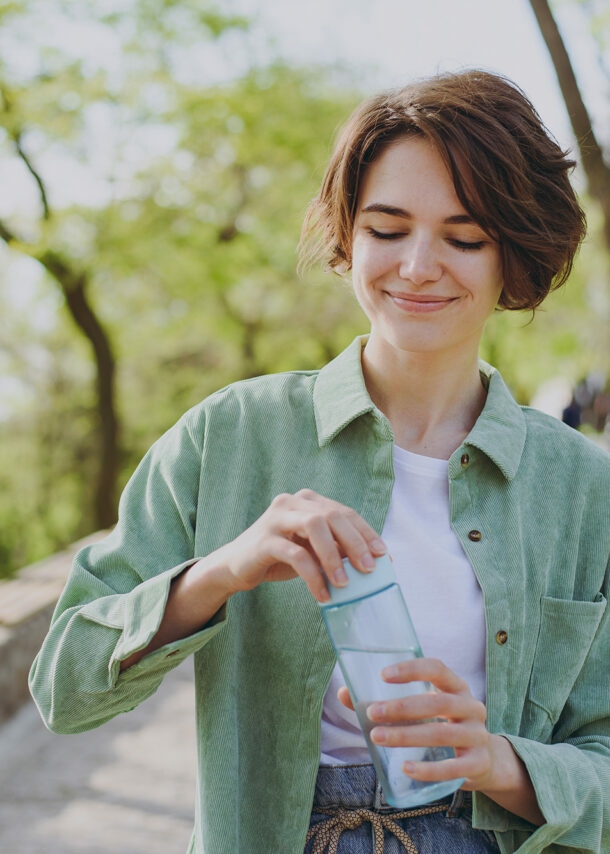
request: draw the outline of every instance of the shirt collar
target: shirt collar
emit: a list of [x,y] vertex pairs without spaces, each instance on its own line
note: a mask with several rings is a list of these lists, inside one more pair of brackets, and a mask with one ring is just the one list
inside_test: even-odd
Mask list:
[[525,445],[526,435],[526,423],[522,408],[517,404],[498,371],[486,363],[480,360],[479,367],[482,379],[488,390],[486,402],[482,412],[469,434],[464,440],[464,444],[476,447],[488,456],[497,466],[508,480],[512,480],[517,473]]
[[[368,336],[359,336],[337,357],[321,369],[317,377],[313,394],[314,409],[319,443],[321,447],[329,443],[351,422],[366,413],[374,413],[378,419],[385,421],[384,417],[376,408],[367,391],[362,372],[361,353]],[[491,459],[507,479],[511,480],[516,475],[525,444],[526,430],[525,418],[499,373],[495,368],[481,361],[480,366],[481,375],[488,392],[484,409],[463,444],[478,448]]]
[[369,396],[363,377],[361,357],[363,347],[368,336],[358,336],[347,349],[320,370],[314,387],[313,398],[319,445],[323,446],[329,443],[350,423],[358,417],[368,412],[375,412],[376,408]]

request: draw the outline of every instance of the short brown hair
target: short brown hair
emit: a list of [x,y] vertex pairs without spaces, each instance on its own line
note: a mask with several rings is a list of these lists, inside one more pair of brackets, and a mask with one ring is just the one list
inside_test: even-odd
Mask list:
[[[478,70],[437,75],[367,99],[356,109],[339,135],[318,196],[313,200],[305,220],[300,248],[302,261],[324,256],[332,269],[344,272],[351,268],[351,244],[361,182],[366,169],[396,139],[422,135],[436,147],[453,178],[457,196],[467,212],[500,246],[504,287],[498,305],[507,309],[535,309],[551,291],[565,283],[571,271],[574,257],[586,231],[586,218],[568,177],[576,163],[561,149],[544,125],[534,107],[518,86],[503,76]],[[317,236],[319,240],[313,249],[312,239]]]

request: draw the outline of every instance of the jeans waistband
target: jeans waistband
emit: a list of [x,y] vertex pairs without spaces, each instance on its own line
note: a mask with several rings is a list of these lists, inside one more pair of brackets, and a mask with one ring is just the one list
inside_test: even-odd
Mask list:
[[[339,808],[352,809],[366,808],[383,812],[396,810],[384,800],[381,787],[372,764],[355,764],[357,765],[320,766],[314,792],[313,809],[322,811]],[[434,804],[447,804],[447,815],[454,816],[471,809],[471,794],[458,790],[455,794],[434,802]]]

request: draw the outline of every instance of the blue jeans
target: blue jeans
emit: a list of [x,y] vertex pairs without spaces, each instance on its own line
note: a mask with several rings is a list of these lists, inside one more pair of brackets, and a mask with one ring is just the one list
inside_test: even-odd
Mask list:
[[[498,854],[499,849],[492,833],[472,828],[470,798],[466,793],[457,792],[455,796],[436,803],[440,811],[430,815],[408,817],[394,820],[412,841],[418,854]],[[364,808],[391,819],[393,815],[405,811],[386,806],[372,765],[321,766],[316,783],[310,829],[329,818],[329,812],[342,808],[349,810]],[[337,854],[374,854],[374,834],[372,822],[366,819],[356,828],[343,830],[339,838]],[[387,828],[383,832],[384,843],[383,854],[402,854],[409,849]],[[305,854],[310,854],[314,849],[314,838],[306,844]],[[323,850],[318,842],[318,850]]]

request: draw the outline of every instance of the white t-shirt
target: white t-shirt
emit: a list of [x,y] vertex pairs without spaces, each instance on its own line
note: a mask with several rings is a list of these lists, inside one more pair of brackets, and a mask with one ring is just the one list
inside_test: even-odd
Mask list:
[[[485,701],[485,651],[486,631],[482,592],[472,569],[450,524],[449,503],[448,462],[415,454],[394,446],[395,483],[382,536],[394,561],[394,567],[425,657],[437,657],[467,681],[475,698]],[[369,762],[369,755],[355,713],[345,708],[337,699],[337,689],[345,683],[338,666],[334,670],[324,701],[322,719],[321,764]]]

